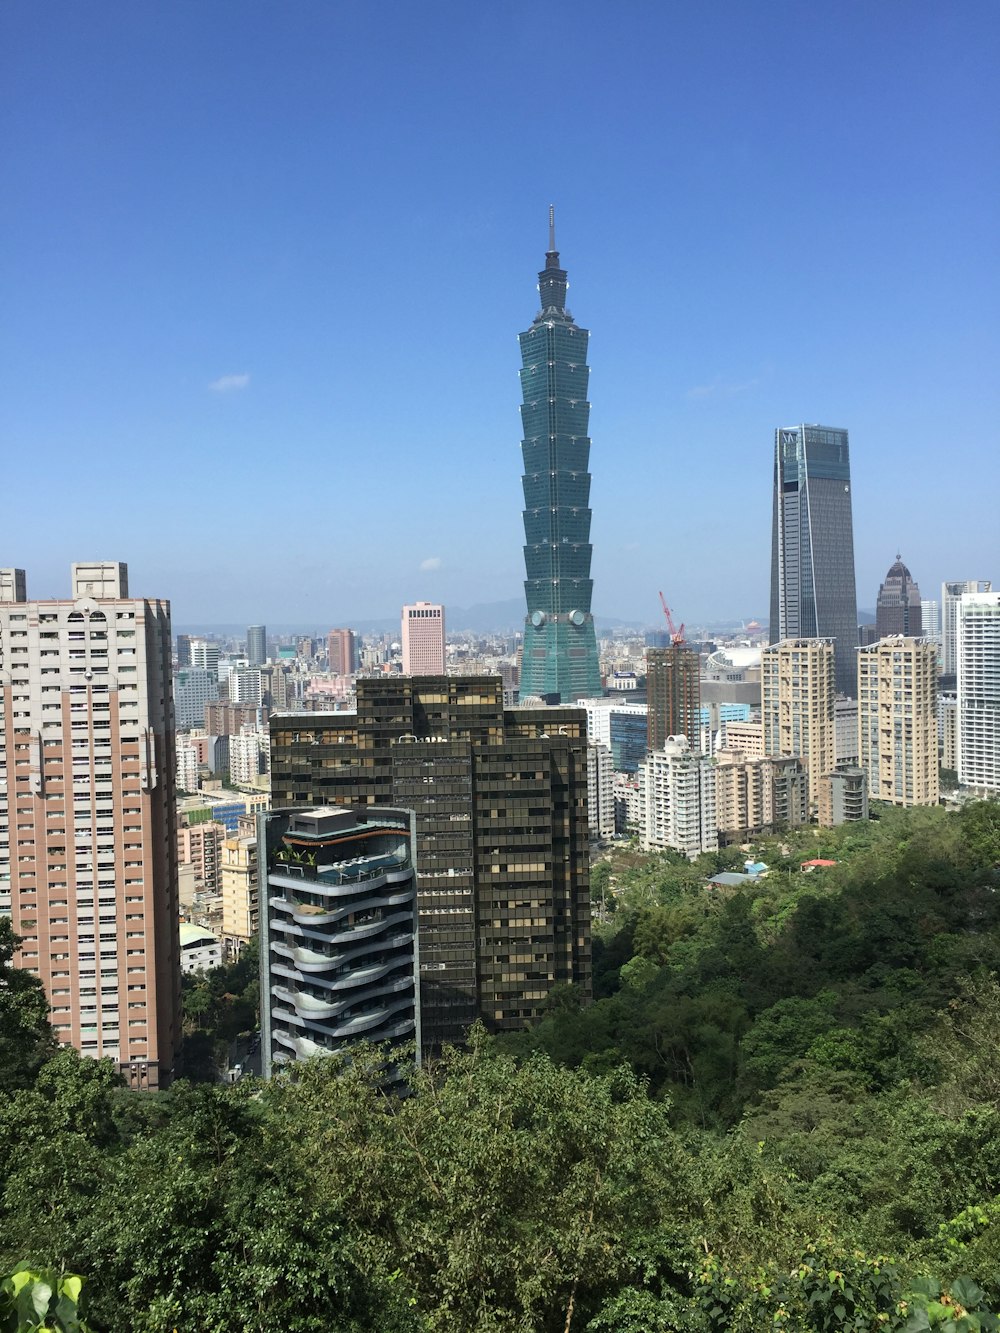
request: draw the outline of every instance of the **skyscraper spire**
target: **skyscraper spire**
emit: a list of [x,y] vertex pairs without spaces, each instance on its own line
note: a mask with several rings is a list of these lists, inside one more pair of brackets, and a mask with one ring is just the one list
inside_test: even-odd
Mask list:
[[576,326],[565,306],[567,275],[555,250],[554,208],[550,206],[547,266],[539,275],[540,309],[528,331],[521,334],[522,439],[527,613],[522,657],[521,698],[535,694],[554,702],[600,695],[601,681],[592,611],[590,508],[588,368],[586,361],[589,332]]

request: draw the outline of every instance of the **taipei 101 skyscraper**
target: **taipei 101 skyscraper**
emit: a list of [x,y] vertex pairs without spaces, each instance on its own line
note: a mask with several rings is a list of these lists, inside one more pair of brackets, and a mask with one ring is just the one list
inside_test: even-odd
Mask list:
[[549,246],[544,269],[539,275],[541,307],[530,328],[519,336],[521,355],[523,481],[527,609],[519,697],[538,695],[553,703],[600,695],[602,687],[592,610],[590,476],[589,468],[588,331],[577,326],[566,308],[567,277],[555,248],[554,209],[549,210]]

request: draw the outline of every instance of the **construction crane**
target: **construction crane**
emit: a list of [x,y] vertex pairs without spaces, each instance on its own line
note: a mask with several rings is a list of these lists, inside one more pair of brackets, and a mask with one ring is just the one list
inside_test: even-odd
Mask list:
[[675,628],[671,611],[666,602],[662,590],[659,594],[661,604],[666,620],[670,636],[671,644],[676,647],[682,646],[685,641],[684,636],[685,626],[682,622],[679,629]]

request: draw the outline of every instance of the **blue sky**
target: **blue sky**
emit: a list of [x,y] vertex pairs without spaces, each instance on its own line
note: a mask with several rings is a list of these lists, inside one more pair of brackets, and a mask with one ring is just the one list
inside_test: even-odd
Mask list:
[[523,577],[516,333],[533,319],[551,201],[576,321],[590,329],[594,610],[656,622],[660,587],[685,621],[767,614],[773,428],[809,420],[851,430],[859,604],[869,607],[898,548],[928,597],[943,578],[999,577],[1000,9],[994,1],[845,3],[393,3],[345,5],[326,0],[6,2],[0,9],[0,444],[5,458],[0,563],[26,566],[31,596],[65,595],[71,559],[127,559],[134,593],[171,597],[176,622],[330,622],[384,616],[419,596],[462,606],[519,596]]

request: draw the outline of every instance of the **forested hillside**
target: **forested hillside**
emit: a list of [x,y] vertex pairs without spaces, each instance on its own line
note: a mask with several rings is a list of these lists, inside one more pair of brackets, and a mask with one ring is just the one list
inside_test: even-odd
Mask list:
[[[595,879],[603,909],[595,952],[596,1002],[584,1010],[564,991],[535,1031],[504,1043],[476,1033],[470,1048],[416,1074],[409,1099],[391,1104],[378,1089],[378,1056],[304,1066],[294,1079],[229,1088],[183,1083],[156,1097],[125,1092],[109,1068],[50,1050],[37,991],[9,969],[10,931],[0,938],[0,1275],[17,1265],[83,1274],[82,1315],[94,1330],[307,1330],[404,1333],[760,1333],[764,1330],[997,1329],[1000,1282],[1000,805],[978,804],[956,814],[933,810],[886,814],[879,824],[832,833],[808,831],[759,849],[772,874],[737,891],[705,886],[706,867],[621,852]],[[0,1289],[0,1328],[14,1291],[45,1293],[22,1275]],[[70,1327],[75,1287],[64,1303],[49,1327]],[[837,866],[802,875],[800,860],[837,859]]]

